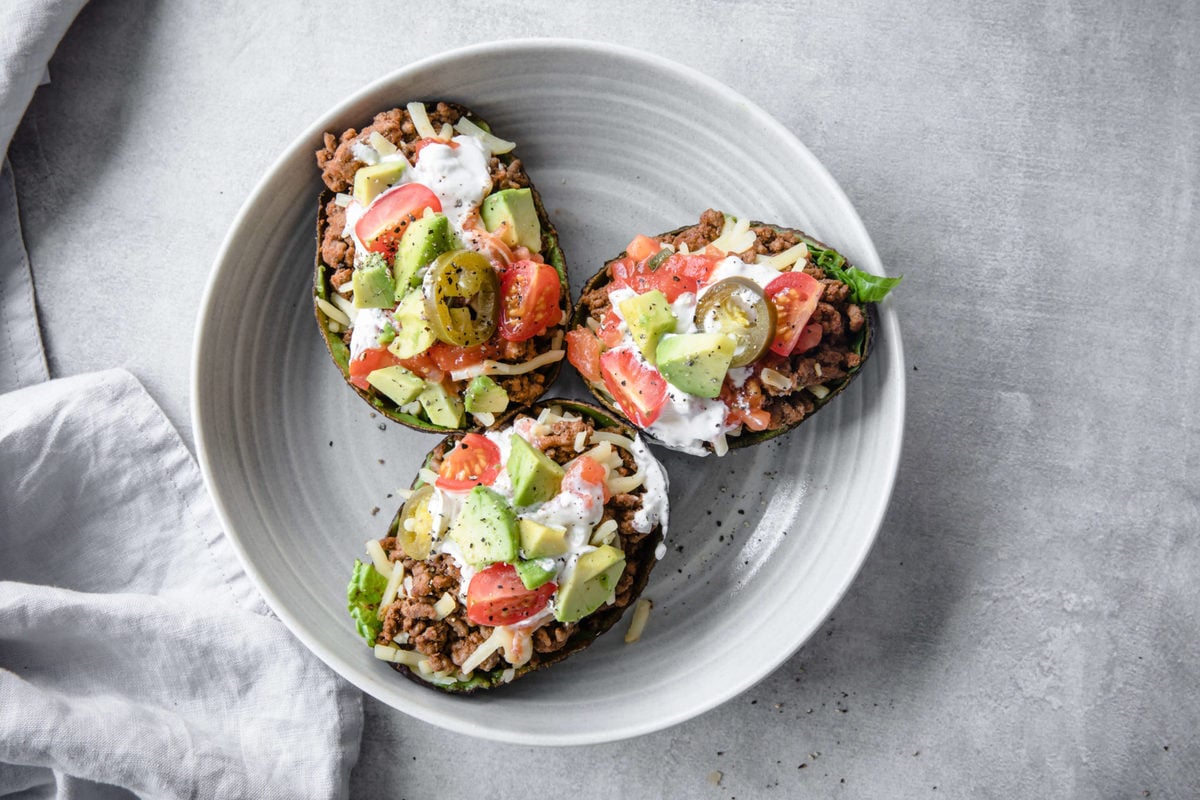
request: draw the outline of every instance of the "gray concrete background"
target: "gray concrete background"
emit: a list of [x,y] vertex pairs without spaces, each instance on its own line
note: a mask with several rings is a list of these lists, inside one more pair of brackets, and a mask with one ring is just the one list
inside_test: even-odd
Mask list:
[[1200,251],[1200,6],[1189,3],[872,3],[824,0],[790,8],[763,2],[562,3],[406,2],[402,33],[381,22],[390,4],[217,3],[93,0],[67,35],[11,149],[51,371],[58,377],[118,365],[137,373],[190,442],[188,373],[194,318],[215,252],[239,205],[271,161],[315,116],[378,75],[444,49],[507,36],[573,36],[621,43],[660,53],[726,82],[773,113],[817,154],[854,201],[890,271],[907,276],[895,298],[911,366],[905,452],[891,509],[865,570],[822,631],[769,679],[732,702],[677,728],[624,743],[556,751],[465,741],[368,700],[362,759],[351,780],[354,796],[533,798],[566,791],[577,797],[1200,797],[1200,452],[1198,446]]

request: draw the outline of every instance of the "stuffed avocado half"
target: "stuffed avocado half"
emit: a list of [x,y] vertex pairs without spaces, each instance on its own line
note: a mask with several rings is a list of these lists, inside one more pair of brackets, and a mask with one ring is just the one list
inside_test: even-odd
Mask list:
[[511,143],[495,136],[484,121],[459,105],[414,103],[378,114],[367,128],[325,135],[324,147],[315,154],[327,190],[319,200],[314,300],[316,317],[333,360],[356,393],[388,417],[410,427],[432,432],[489,426],[499,413],[536,401],[556,377],[564,354],[562,340],[571,304],[565,264],[554,228]]
[[569,358],[598,400],[665,446],[698,455],[752,445],[791,430],[829,402],[852,381],[873,349],[876,324],[875,305],[900,279],[868,275],[849,265],[840,253],[798,230],[740,219],[709,208],[697,224],[653,237],[638,235],[621,255],[609,262],[586,284],[566,338]]
[[452,692],[468,692],[500,685],[568,657],[611,628],[640,594],[656,561],[664,555],[668,510],[666,474],[637,433],[594,405],[558,400],[513,412],[485,431],[451,435],[432,450],[384,538],[367,542],[368,560],[356,561],[348,592],[348,608],[358,630],[378,658],[429,687]]

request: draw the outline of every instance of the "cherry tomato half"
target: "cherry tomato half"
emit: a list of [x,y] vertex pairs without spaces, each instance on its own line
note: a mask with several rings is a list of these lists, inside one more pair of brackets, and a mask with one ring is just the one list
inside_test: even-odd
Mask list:
[[491,485],[500,471],[501,457],[497,445],[481,434],[469,433],[463,437],[443,459],[439,469],[439,475],[435,482],[438,487],[451,491],[465,491],[477,485]]
[[616,401],[622,412],[638,427],[648,427],[658,418],[666,401],[667,383],[658,371],[640,361],[635,353],[629,350],[616,349],[604,352],[600,357],[600,364],[605,386]]
[[779,355],[790,355],[796,347],[805,326],[816,308],[822,293],[822,287],[819,281],[804,272],[787,272],[769,282],[765,290],[766,295],[776,306],[776,333],[770,349]]
[[441,205],[436,195],[425,186],[415,183],[408,183],[387,191],[374,200],[368,209],[355,225],[355,234],[368,251],[384,253],[390,258],[395,254],[405,230],[410,223],[421,217],[427,208],[440,213]]
[[545,608],[558,586],[553,582],[549,582],[532,591],[525,587],[516,570],[511,564],[497,563],[475,574],[468,587],[467,600],[467,616],[470,621],[484,626],[510,625],[528,618]]
[[523,341],[542,333],[548,328],[558,324],[562,318],[562,312],[559,307],[561,284],[558,272],[553,266],[529,260],[522,260],[514,263],[505,270],[501,282],[501,310],[499,330],[502,337],[510,341]]

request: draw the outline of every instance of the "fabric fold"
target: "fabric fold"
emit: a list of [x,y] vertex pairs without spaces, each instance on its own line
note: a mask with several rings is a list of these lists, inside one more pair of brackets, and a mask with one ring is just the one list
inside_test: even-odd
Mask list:
[[362,727],[361,696],[308,652],[263,606],[218,522],[195,463],[161,411],[132,375],[120,369],[50,382],[0,396],[0,763],[0,794],[29,790],[32,779],[62,798],[93,782],[151,797],[345,797]]

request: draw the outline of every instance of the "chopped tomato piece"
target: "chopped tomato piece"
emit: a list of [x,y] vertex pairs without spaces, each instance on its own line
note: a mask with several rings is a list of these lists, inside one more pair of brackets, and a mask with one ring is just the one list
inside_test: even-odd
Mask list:
[[649,426],[658,418],[666,401],[667,387],[666,381],[658,371],[643,362],[630,350],[615,349],[604,352],[599,359],[605,386],[616,401],[622,412],[639,427]]
[[368,251],[382,253],[391,258],[395,253],[405,230],[410,223],[421,217],[427,208],[440,213],[441,205],[436,195],[428,188],[418,183],[409,183],[389,190],[378,197],[355,225],[355,233]]
[[577,328],[568,332],[565,338],[567,350],[567,357],[569,361],[589,383],[598,383],[602,381],[600,364],[601,348],[599,339],[588,328]]
[[365,378],[373,371],[399,363],[398,359],[384,347],[366,349],[356,358],[350,361],[349,366],[350,381],[354,385],[364,390],[370,388]]
[[574,491],[578,494],[590,495],[590,492],[580,491],[580,484],[589,484],[601,487],[605,503],[611,498],[611,493],[607,485],[607,471],[604,465],[588,455],[581,455],[570,462],[565,472],[561,485],[563,491]]
[[437,342],[426,351],[437,368],[443,372],[450,372],[478,364],[495,353],[492,352],[487,343],[468,347],[447,344],[443,342]]
[[792,352],[795,353],[802,353],[811,349],[819,344],[823,334],[823,331],[820,325],[815,323],[811,323],[805,326]]
[[559,323],[563,317],[559,305],[561,294],[561,282],[558,272],[553,266],[528,260],[516,261],[504,271],[501,283],[501,314],[499,329],[501,336],[510,341],[524,341]]
[[819,281],[804,272],[787,272],[772,280],[765,288],[765,295],[775,303],[777,313],[776,335],[770,349],[779,355],[789,355],[797,346],[805,326],[816,308],[822,293],[822,287]]
[[764,398],[757,378],[750,378],[740,387],[736,387],[727,379],[723,385],[720,397],[728,409],[726,420],[727,425],[741,424],[751,431],[761,431],[770,426],[771,414],[763,408]]
[[432,356],[432,348],[410,358],[396,361],[403,367],[418,376],[428,381],[439,383],[444,377],[444,373],[438,366]]
[[497,563],[475,574],[468,587],[467,600],[467,618],[476,624],[486,626],[510,625],[530,617],[545,608],[558,586],[553,582],[549,582],[534,590],[526,589],[516,570],[511,564]]
[[640,294],[656,289],[663,292],[669,302],[673,302],[684,293],[697,293],[701,282],[707,280],[716,264],[718,259],[702,254],[691,254],[687,255],[675,253],[662,260],[654,269],[649,268],[655,256],[638,262],[629,256],[612,263],[613,286],[630,288]]
[[452,491],[464,491],[478,485],[491,485],[500,471],[501,458],[498,446],[486,437],[476,433],[469,433],[456,443],[451,451],[444,456],[435,484],[440,488]]
[[660,242],[647,236],[639,234],[634,238],[626,249],[626,254],[638,262],[644,261],[659,252],[663,246]]
[[605,314],[596,335],[606,348],[610,349],[619,345],[623,339],[623,335],[620,328],[621,322],[620,317],[615,313],[611,311]]

